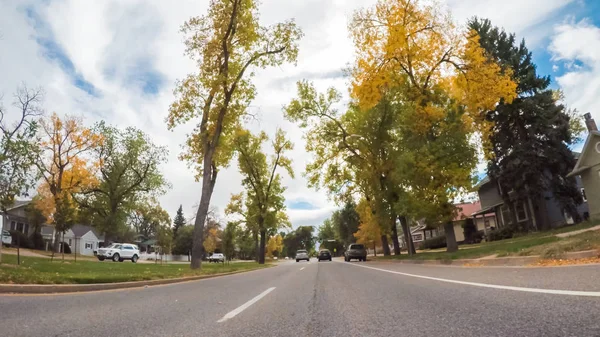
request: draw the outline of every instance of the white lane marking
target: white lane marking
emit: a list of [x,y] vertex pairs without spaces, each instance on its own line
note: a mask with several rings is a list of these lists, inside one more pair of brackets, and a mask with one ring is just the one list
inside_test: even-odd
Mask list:
[[234,317],[255,303],[275,289],[277,288],[275,287],[271,287],[242,305],[232,311],[228,313],[219,320],[216,322],[220,323],[225,321]]
[[302,267],[300,270],[300,271],[305,269],[305,267]]
[[406,276],[437,281],[472,286],[508,290],[517,291],[558,295],[560,295],[594,297],[600,297],[600,292],[596,291],[582,291],[560,290],[551,289],[531,288],[511,286],[499,285],[482,283],[463,281],[433,277],[421,275],[406,273],[361,265],[360,264],[344,263],[350,265],[395,274]]

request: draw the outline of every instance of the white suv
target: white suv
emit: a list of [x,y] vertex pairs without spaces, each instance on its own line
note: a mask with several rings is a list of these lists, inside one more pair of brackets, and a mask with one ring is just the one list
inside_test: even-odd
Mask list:
[[111,259],[115,262],[122,262],[125,260],[130,260],[135,264],[139,258],[140,253],[137,245],[125,243],[114,243],[109,246],[105,248],[98,248],[96,257],[101,261],[107,259]]
[[221,253],[213,253],[209,258],[208,256],[208,261],[211,262],[224,262],[225,258],[225,256]]

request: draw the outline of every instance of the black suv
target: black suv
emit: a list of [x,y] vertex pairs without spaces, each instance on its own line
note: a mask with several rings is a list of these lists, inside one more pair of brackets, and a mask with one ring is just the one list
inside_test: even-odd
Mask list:
[[317,257],[319,262],[322,260],[327,260],[331,261],[332,259],[332,257],[330,251],[326,249],[321,249],[323,250],[320,250]]
[[348,262],[353,259],[357,259],[360,261],[366,261],[367,259],[367,252],[364,245],[362,244],[351,244],[348,248],[344,253],[345,261]]

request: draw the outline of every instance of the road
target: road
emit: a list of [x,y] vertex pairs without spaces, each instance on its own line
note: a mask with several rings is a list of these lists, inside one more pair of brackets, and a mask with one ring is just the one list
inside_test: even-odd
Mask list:
[[600,265],[572,267],[544,268],[475,268],[411,265],[376,262],[313,262],[283,262],[277,267],[240,274],[178,284],[135,289],[60,295],[0,295],[0,336],[112,336],[336,336],[600,336]]

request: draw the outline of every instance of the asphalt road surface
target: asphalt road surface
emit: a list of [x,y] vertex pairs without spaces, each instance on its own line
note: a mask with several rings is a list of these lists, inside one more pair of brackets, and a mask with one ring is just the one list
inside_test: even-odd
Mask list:
[[125,290],[55,295],[0,295],[0,336],[101,336],[105,337],[134,336],[372,336],[600,336],[600,265],[573,267],[543,268],[472,268],[410,265],[376,262],[312,262],[285,262],[273,268],[217,278],[170,285]]

